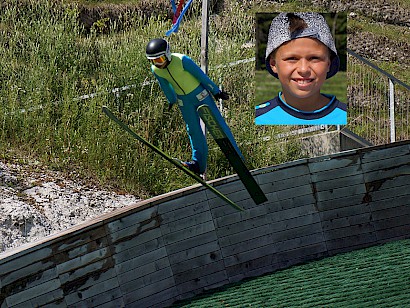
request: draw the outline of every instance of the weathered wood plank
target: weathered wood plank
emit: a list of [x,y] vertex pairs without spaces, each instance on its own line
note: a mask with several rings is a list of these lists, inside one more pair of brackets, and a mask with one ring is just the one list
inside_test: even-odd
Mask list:
[[162,233],[171,233],[183,230],[194,226],[197,225],[205,223],[213,223],[213,218],[210,211],[206,211],[201,213],[197,213],[196,215],[185,217],[181,217],[181,219],[174,220],[166,222],[163,221],[160,226]]
[[9,296],[5,300],[8,306],[12,307],[25,302],[29,302],[31,300],[55,290],[58,290],[60,287],[60,283],[59,279],[54,279],[41,284],[34,287],[25,289],[19,292]]
[[405,144],[403,145],[390,147],[382,149],[378,148],[368,149],[367,150],[363,152],[361,160],[363,164],[366,164],[370,162],[383,160],[384,159],[388,159],[396,157],[405,156],[409,154],[410,154],[410,146],[409,144]]
[[316,195],[318,202],[333,200],[342,199],[349,196],[363,194],[366,190],[366,188],[364,184],[356,184],[356,185],[345,187],[336,188],[325,191],[321,191],[316,193]]
[[[394,199],[402,197],[406,197],[410,199],[410,195],[407,190],[405,186],[399,186],[401,187],[397,187],[389,189],[377,191],[378,190],[374,191],[372,188],[367,192],[363,198],[363,203],[369,204],[381,202],[388,203],[392,201],[392,203]],[[405,204],[409,204],[408,202]]]
[[335,189],[346,187],[351,187],[357,185],[362,185],[364,182],[364,178],[362,172],[357,174],[346,177],[337,177],[337,175],[335,175],[335,177],[331,179],[327,179],[326,181],[314,182],[313,183],[315,186],[317,192],[328,191]]
[[276,181],[269,183],[265,183],[265,184],[260,187],[262,187],[264,191],[271,192],[277,192],[290,189],[292,188],[296,188],[307,184],[310,183],[310,174],[302,174],[302,175],[292,178],[284,179],[280,181]]
[[[168,289],[175,288],[174,278],[170,277],[157,282],[158,283],[148,285],[135,290],[129,293],[123,293],[124,303],[125,301],[126,305],[129,303],[133,303],[134,307],[145,307],[140,304],[146,302],[155,302],[156,298],[160,292],[162,292]],[[174,293],[179,293],[176,289]]]
[[374,227],[373,222],[369,221],[371,222],[366,222],[362,224],[355,225],[351,225],[345,228],[335,229],[328,229],[324,231],[324,236],[327,241],[330,240],[340,239],[347,238],[360,234],[364,234],[373,233],[374,231]]
[[163,235],[164,241],[166,245],[181,242],[181,246],[183,247],[183,242],[188,238],[196,237],[197,236],[206,233],[210,233],[215,232],[215,227],[213,223],[214,222],[206,222],[201,224],[195,225],[185,229]]
[[370,182],[365,182],[366,191],[376,198],[372,198],[372,200],[383,199],[394,199],[399,196],[406,195],[410,195],[410,175],[406,175],[402,176],[399,176],[391,178],[386,178],[377,180]]
[[366,197],[366,191],[361,185],[362,189],[356,192],[360,194],[346,196],[346,197],[333,200],[328,200],[317,202],[316,206],[319,211],[322,212],[339,209],[352,207],[353,206],[362,205],[366,206],[365,195]]
[[275,254],[272,263],[274,270],[278,270],[290,267],[291,266],[328,256],[327,246],[326,246],[325,242],[321,242],[311,245],[301,246],[295,249],[282,251]]
[[328,248],[328,256],[338,255],[337,254],[350,252],[355,250],[367,248],[378,244],[377,239],[375,234],[363,234],[349,238],[344,239],[343,242],[339,241],[333,241],[327,242]]
[[165,226],[165,225],[174,223],[179,220],[189,219],[194,218],[198,216],[206,215],[210,214],[210,211],[208,202],[202,202],[189,206],[191,207],[184,207],[180,209],[175,209],[174,211],[163,214],[161,216],[162,221],[161,222],[161,226]]
[[410,205],[407,205],[399,207],[384,209],[386,210],[372,212],[372,216],[374,221],[383,220],[390,218],[398,217],[403,216],[409,216],[410,214]]
[[[377,243],[376,231],[366,232],[361,233],[357,232],[353,235],[342,237],[338,237],[332,236],[332,239],[326,239],[326,245],[330,255],[333,255],[342,252],[349,251],[360,248],[368,247]],[[344,229],[347,230],[349,229]]]
[[82,267],[78,268],[77,270],[65,273],[59,276],[61,287],[66,295],[71,293],[76,292],[81,289],[87,288],[95,284],[106,280],[110,280],[116,277],[117,273],[116,273],[112,259],[107,259]]
[[316,223],[320,221],[319,215],[310,215],[308,216],[304,216],[295,221],[283,221],[270,225],[270,233],[265,233],[259,234],[253,238],[248,240],[237,243],[233,245],[227,246],[221,246],[221,250],[224,256],[224,257],[233,255],[244,252],[248,250],[252,250],[261,247],[269,245],[276,244],[273,238],[272,233],[277,233],[282,232],[285,230],[290,230],[302,226],[309,226]]
[[218,250],[219,251],[214,251],[206,255],[202,255],[197,257],[192,258],[188,260],[181,260],[180,262],[172,264],[172,269],[174,273],[175,274],[195,269],[214,262],[218,262],[223,259],[223,258],[220,251]]
[[339,217],[332,216],[335,214],[333,213],[332,212],[331,218],[323,219],[322,222],[322,226],[324,231],[332,230],[336,229],[340,229],[352,226],[352,225],[356,225],[366,223],[370,223],[368,222],[372,221],[372,217],[371,213],[365,210],[361,213],[358,213],[350,215],[344,216]]
[[376,231],[380,231],[388,229],[394,229],[402,227],[404,231],[410,220],[410,215],[409,213],[402,215],[384,219],[380,220],[375,220],[373,223]]
[[410,224],[406,223],[408,224],[400,226],[395,227],[391,227],[381,230],[377,230],[376,235],[378,239],[378,241],[383,243],[388,241],[395,240],[407,239],[409,238],[410,230]]
[[173,221],[172,217],[176,216],[177,217],[181,216],[184,217],[192,215],[197,212],[201,212],[207,209],[207,202],[208,198],[205,190],[199,192],[195,194],[190,195],[183,199],[183,203],[180,199],[171,200],[158,205],[158,213],[162,216],[164,220],[168,219]]
[[56,255],[61,255],[66,253],[67,251],[74,252],[80,247],[84,247],[90,243],[97,243],[103,240],[106,235],[106,231],[104,225],[100,224],[94,226],[88,226],[86,232],[75,232],[72,234],[67,234],[59,241],[54,242],[51,246],[53,251]]
[[296,178],[310,173],[309,168],[308,170],[307,160],[301,160],[296,162],[284,164],[276,167],[265,169],[263,173],[258,175],[258,181],[261,186],[266,183],[268,184],[292,178]]
[[[161,259],[167,257],[167,252],[165,248],[166,247],[162,247],[158,249],[144,254],[128,260],[119,264],[116,263],[115,266],[118,275],[122,274],[133,269],[138,268],[151,263],[153,259],[154,260]],[[114,260],[116,256],[114,254],[113,258]]]
[[386,158],[382,160],[378,160],[362,164],[362,168],[363,172],[367,173],[369,172],[382,170],[395,168],[395,167],[408,165],[410,162],[410,153],[407,154],[407,155],[395,157]]
[[[116,264],[120,264],[121,263],[142,255],[159,249],[164,246],[164,242],[161,236],[152,240],[139,245],[134,245],[134,243],[128,247],[124,245],[123,244],[122,250],[118,251],[116,251],[115,258]],[[130,241],[126,242],[130,244]]]
[[107,225],[109,231],[110,237],[110,241],[113,243],[119,242],[133,238],[143,233],[157,228],[161,223],[161,218],[156,211],[152,210],[153,211],[145,212],[144,210],[144,215],[140,216],[137,215],[133,218],[140,218],[131,222],[129,219],[121,219],[113,222]]
[[198,235],[194,237],[188,237],[181,242],[176,242],[171,244],[167,244],[166,247],[168,254],[171,255],[177,253],[181,251],[181,247],[183,247],[183,251],[184,250],[190,249],[196,247],[201,243],[207,243],[219,241],[217,237],[216,232],[212,231],[213,232],[209,232]]
[[168,268],[171,266],[168,258],[166,257],[162,257],[164,258],[150,260],[152,262],[141,266],[130,268],[129,267],[128,271],[122,271],[119,275],[118,273],[117,278],[120,284],[122,284],[128,282],[132,280],[137,279],[163,269]]
[[61,289],[55,289],[50,292],[34,297],[29,300],[25,302],[20,303],[11,307],[15,308],[40,307],[65,307],[64,295]]
[[305,185],[279,191],[277,194],[279,202],[283,201],[281,200],[293,199],[296,197],[312,195],[312,187],[309,183],[305,184]]
[[45,260],[43,264],[41,261],[21,268],[14,271],[6,274],[1,277],[1,283],[2,287],[8,286],[9,292],[18,292],[23,287],[31,287],[35,285],[30,283],[36,282],[36,284],[41,284],[56,278],[57,274],[55,266],[53,262]]
[[46,259],[53,255],[53,250],[49,247],[45,247],[38,250],[31,251],[30,253],[21,255],[15,259],[11,258],[7,258],[9,262],[5,262],[0,265],[0,280],[6,274],[13,272],[22,268],[24,268],[31,264],[34,264],[40,261],[41,262]]
[[214,253],[214,251],[218,251],[220,247],[219,248],[219,243],[216,241],[210,241],[212,242],[198,244],[198,246],[186,249],[182,248],[178,252],[173,254],[169,254],[169,259],[172,264],[176,264],[182,261],[190,260],[191,259],[200,256],[205,255],[209,255]]
[[246,262],[236,263],[226,267],[226,272],[230,282],[236,282],[248,277],[254,277],[254,275],[251,276],[250,273],[260,272],[265,273],[271,272],[275,269],[273,264],[272,264],[274,256],[271,254],[263,255]]
[[[121,290],[117,288],[116,290],[112,290],[111,292],[106,295],[104,294],[101,298],[99,297],[94,298],[77,303],[74,305],[68,307],[72,308],[80,308],[84,307],[85,308],[94,307],[103,308],[122,307],[126,307],[126,305],[123,299],[121,294]],[[104,300],[106,302],[101,302]],[[119,293],[117,296],[117,292]]]
[[67,305],[73,305],[79,303],[85,303],[83,302],[91,303],[96,306],[100,304],[108,301],[112,298],[113,299],[117,298],[121,296],[121,290],[117,279],[115,277],[101,282],[97,280],[92,284],[86,286],[82,286],[76,290],[76,291],[66,295],[65,298]]
[[[120,255],[123,253],[126,254],[129,249],[137,251],[143,247],[156,247],[154,246],[161,247],[163,244],[162,234],[160,228],[156,228],[145,232],[141,233],[134,237],[134,230],[128,229],[130,233],[126,234],[126,233],[121,234],[121,240],[118,240],[114,243],[112,243],[113,250],[115,254]],[[117,235],[113,236],[118,239]]]
[[314,158],[309,160],[308,166],[311,173],[322,173],[326,172],[327,175],[329,172],[335,172],[335,170],[341,171],[341,169],[352,168],[356,168],[356,171],[359,171],[360,165],[360,156],[356,154],[357,155],[341,156],[331,157],[331,156],[320,158]]
[[408,164],[397,165],[392,167],[387,167],[384,169],[377,170],[364,173],[364,179],[366,183],[373,182],[380,180],[393,179],[400,176],[408,176],[410,173],[410,162],[406,163]]
[[158,215],[158,211],[157,207],[148,207],[141,211],[135,212],[128,216],[123,216],[118,219],[108,223],[107,225],[108,229],[111,233],[113,233],[126,228],[133,226],[137,224],[143,223],[147,221],[151,221],[153,217],[157,216]]
[[392,208],[404,206],[409,206],[410,199],[407,193],[404,195],[398,195],[400,196],[395,195],[394,198],[389,198],[387,202],[385,201],[387,200],[379,200],[370,202],[369,205],[371,212],[383,211]]
[[252,229],[245,229],[240,232],[227,233],[223,235],[225,236],[220,235],[219,237],[219,241],[220,245],[222,248],[224,247],[233,245],[248,241],[257,238],[262,234],[272,233],[270,231],[270,224],[266,224],[264,225],[257,226]]
[[[209,273],[218,272],[222,275],[224,274],[225,266],[223,260],[219,260],[214,262],[202,265],[202,266],[191,269],[186,271],[180,272],[174,274],[175,280],[176,285],[185,284],[183,283],[190,282],[194,282],[199,279],[201,279],[201,277],[209,275]],[[225,273],[224,281],[228,279]]]
[[287,230],[287,229],[284,230],[280,232],[273,233],[272,236],[274,242],[277,243],[293,239],[297,239],[303,237],[313,234],[317,234],[322,232],[321,222],[316,222],[318,223],[313,223],[308,225],[304,225]]
[[371,218],[371,213],[369,207],[365,204],[359,204],[357,205],[353,205],[348,207],[344,207],[320,212],[320,216],[323,223],[323,227],[325,230],[329,229],[325,226],[331,226],[332,224],[337,225],[341,223],[341,221],[352,222],[360,218],[370,220]]
[[[284,211],[267,216],[266,219],[265,224],[254,223],[255,227],[248,229],[244,229],[244,227],[239,224],[235,227],[230,226],[230,229],[226,230],[225,234],[218,232],[219,236],[219,240],[221,247],[224,247],[248,241],[253,240],[263,234],[274,234],[276,231],[281,232],[280,230],[292,229],[296,227],[300,227],[300,223],[303,225],[307,224],[311,225],[319,220],[315,216],[316,211],[313,206],[306,207],[296,208]],[[303,217],[302,219],[298,219],[298,217]],[[281,223],[282,220],[285,223]]]
[[111,255],[110,248],[106,247],[104,248],[89,252],[89,253],[69,260],[66,262],[60,263],[56,266],[58,274],[62,274],[66,272],[72,271],[76,269],[98,261],[110,257]]
[[[227,215],[233,214],[234,213],[238,213],[238,210],[234,208],[219,198],[213,198],[212,199],[213,195],[209,200],[208,202],[210,210],[214,218],[215,217],[221,217]],[[233,195],[226,194],[226,196],[238,205],[242,207],[246,210],[248,205],[250,204],[251,200],[249,196],[243,198],[245,198],[246,199],[240,201],[236,200],[239,198],[233,198],[232,199]]]
[[239,224],[237,223],[243,224],[245,221],[263,216],[272,211],[278,206],[274,202],[269,201],[259,205],[255,205],[255,206],[242,212],[235,212],[230,215],[220,217],[220,216],[214,217],[215,224],[217,229],[219,229],[225,226],[228,226],[232,224]]
[[[173,303],[174,303],[176,298],[180,298],[181,297],[175,287],[170,287],[172,288],[166,288],[165,290],[157,292],[157,293],[151,296],[145,297],[141,299],[138,299],[134,301],[128,301],[125,306],[126,307],[152,307],[159,308],[168,307]],[[129,297],[128,300],[130,299]]]
[[299,208],[307,206],[311,206],[317,202],[314,195],[312,194],[308,194],[310,195],[294,196],[285,200],[281,200],[279,201],[273,205],[273,210],[270,212],[272,213],[284,210],[289,210],[295,208]]
[[259,247],[255,249],[246,251],[242,253],[237,254],[230,256],[228,256],[224,258],[225,262],[225,265],[228,267],[241,263],[245,263],[254,260],[252,259],[257,259],[263,256],[268,256],[277,253],[277,249],[275,245],[266,245],[268,246]]
[[178,292],[182,295],[186,293],[197,294],[201,293],[205,290],[218,287],[228,283],[228,280],[225,271],[221,271],[219,272],[213,272],[196,279],[183,283],[177,285]]
[[321,244],[320,245],[325,243],[323,235],[323,233],[316,229],[316,233],[312,233],[305,236],[302,236],[293,238],[279,242],[275,244],[277,248],[277,253],[279,254],[283,252],[290,251],[294,252],[296,250],[302,247],[308,247],[312,246],[316,247],[317,244]]
[[320,172],[320,171],[311,174],[311,181],[316,183],[331,180],[342,178],[344,178],[357,175],[362,173],[361,166],[359,165],[352,165],[347,167],[338,169],[328,170]]
[[[143,289],[148,287],[155,288],[156,283],[160,283],[165,280],[171,279],[175,285],[175,278],[173,275],[171,268],[167,267],[162,269],[148,275],[137,278],[121,284],[121,289],[124,294],[129,294],[139,290],[139,289]],[[161,291],[160,289],[157,291]]]

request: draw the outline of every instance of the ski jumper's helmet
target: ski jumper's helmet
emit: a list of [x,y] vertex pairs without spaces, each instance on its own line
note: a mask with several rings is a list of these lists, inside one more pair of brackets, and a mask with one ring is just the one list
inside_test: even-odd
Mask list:
[[158,58],[162,56],[166,57],[168,61],[171,61],[171,56],[170,47],[169,43],[165,40],[160,38],[156,38],[158,39],[153,39],[147,44],[146,49],[146,57],[150,60]]
[[[340,62],[334,40],[332,36],[331,31],[325,19],[321,14],[317,13],[304,12],[302,13],[281,13],[273,19],[269,31],[265,60],[266,67],[269,73],[278,79],[278,75],[274,73],[270,66],[270,57],[272,53],[284,43],[298,38],[307,37],[315,38],[328,47],[331,52],[331,64],[329,72],[327,74],[327,78],[329,78],[336,74],[339,70]],[[290,28],[291,20],[293,16],[296,18],[302,19],[305,23],[307,27],[292,32]]]

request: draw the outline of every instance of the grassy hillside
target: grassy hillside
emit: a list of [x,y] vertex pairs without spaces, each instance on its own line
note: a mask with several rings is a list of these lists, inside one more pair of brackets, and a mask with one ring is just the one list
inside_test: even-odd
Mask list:
[[[182,118],[176,107],[168,113],[166,100],[156,83],[143,84],[153,79],[144,55],[145,44],[152,38],[162,36],[171,26],[170,2],[153,0],[116,1],[6,0],[1,3],[0,24],[0,70],[1,74],[0,99],[0,118],[2,125],[0,132],[0,159],[24,161],[31,158],[57,170],[76,170],[79,176],[91,176],[100,182],[143,196],[151,196],[189,185],[191,181],[119,130],[101,112],[101,105],[107,105],[136,130],[173,156],[189,160],[190,150]],[[372,10],[353,2],[346,2],[342,8],[337,2],[305,1],[285,1],[276,2],[260,0],[248,1],[211,1],[211,11],[209,41],[209,75],[215,81],[222,84],[231,95],[231,99],[225,103],[224,115],[249,163],[255,168],[279,163],[301,157],[300,147],[291,140],[280,145],[260,141],[266,137],[274,137],[280,130],[276,127],[257,127],[253,124],[255,97],[255,84],[259,84],[259,75],[254,79],[254,63],[245,63],[232,67],[223,68],[227,63],[255,56],[255,48],[250,43],[254,42],[254,13],[261,12],[304,10],[342,10],[353,8],[357,14],[350,30],[357,38],[362,32],[365,38],[379,39],[384,35],[382,30],[389,28],[386,38],[405,50],[409,34],[404,13],[396,19],[390,17],[389,3],[393,9],[399,0],[390,0],[383,6],[376,0]],[[198,63],[200,56],[201,2],[195,0],[178,33],[170,38],[173,50],[188,54]],[[216,178],[233,172],[213,141],[209,140],[210,150],[208,179]],[[409,70],[399,68],[408,66],[408,57],[402,58],[398,52],[396,61],[387,61],[375,54],[374,59],[394,75],[409,80]],[[110,89],[132,84],[131,89],[116,97]],[[78,100],[81,95],[99,93],[91,98]],[[401,0],[400,7],[409,8],[409,2]],[[379,21],[386,15],[385,23]],[[385,13],[381,18],[377,12]],[[372,35],[366,34],[374,28]]]
[[[131,15],[126,18],[126,27],[105,18],[97,20],[88,31],[79,20],[83,8],[75,4],[46,0],[21,2],[9,0],[2,4],[0,27],[1,107],[0,118],[2,125],[0,134],[1,160],[33,158],[52,168],[62,170],[75,169],[80,176],[93,176],[100,181],[143,196],[155,195],[186,186],[193,183],[183,174],[177,173],[174,168],[130,138],[108,120],[101,111],[101,106],[106,105],[142,135],[175,157],[188,160],[191,155],[183,121],[177,108],[167,112],[167,102],[156,83],[143,84],[153,79],[145,53],[145,45],[151,38],[163,36],[172,24],[164,15],[147,16]],[[297,158],[298,154],[294,146],[282,148],[268,144],[256,144],[261,137],[276,132],[270,129],[257,131],[253,123],[253,64],[243,64],[226,69],[219,66],[254,56],[254,49],[242,47],[253,39],[253,17],[247,14],[243,7],[233,1],[219,15],[212,18],[210,25],[209,45],[210,51],[209,57],[210,77],[231,93],[231,99],[225,103],[227,121],[250,164],[257,167],[278,163]],[[170,40],[174,51],[188,54],[199,63],[200,45],[200,4],[196,3],[190,12],[177,35],[173,35]],[[208,178],[217,178],[233,172],[214,142],[210,140],[210,150]],[[135,85],[132,89],[117,97],[111,93],[111,89],[125,85]],[[78,100],[83,94],[99,93],[91,98]],[[112,12],[118,12],[117,6]]]

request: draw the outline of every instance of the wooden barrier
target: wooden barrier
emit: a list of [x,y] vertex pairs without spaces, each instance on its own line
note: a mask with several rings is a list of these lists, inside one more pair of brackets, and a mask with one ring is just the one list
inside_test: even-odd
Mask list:
[[410,140],[383,146],[365,148],[321,157],[296,161],[252,172],[268,198],[266,203],[255,205],[239,180],[234,176],[214,181],[214,185],[247,210],[238,212],[198,185],[153,198],[114,212],[50,237],[40,242],[0,255],[0,307],[33,307],[41,305],[83,307],[165,307],[179,300],[191,297],[213,288],[305,262],[365,247],[410,237]]

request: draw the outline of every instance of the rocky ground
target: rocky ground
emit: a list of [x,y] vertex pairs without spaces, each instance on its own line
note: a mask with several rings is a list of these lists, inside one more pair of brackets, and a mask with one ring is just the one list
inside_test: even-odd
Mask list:
[[31,162],[23,164],[7,163],[0,160],[0,253],[43,238],[49,235],[89,220],[94,217],[137,202],[139,198],[131,195],[119,194],[100,187],[87,181],[81,181],[73,174],[65,174],[44,168],[36,162]]

